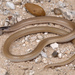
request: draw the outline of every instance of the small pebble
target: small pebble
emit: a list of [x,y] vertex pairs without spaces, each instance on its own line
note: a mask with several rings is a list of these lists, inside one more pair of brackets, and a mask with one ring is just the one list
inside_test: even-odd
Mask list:
[[56,69],[56,71],[60,71],[61,69],[62,68],[58,67],[54,69]]
[[51,0],[48,0],[48,2],[51,2]]
[[26,50],[29,52],[32,50],[30,49]]
[[58,8],[54,8],[54,11],[55,15],[62,15],[62,11]]
[[5,22],[4,26],[8,26],[10,24],[7,22]]
[[46,57],[47,59],[47,54],[45,52],[41,51],[41,53],[42,57]]
[[29,73],[29,75],[34,75],[35,72],[32,70],[30,70]]
[[58,48],[58,44],[56,43],[52,43],[54,44],[49,45],[54,49]]
[[0,75],[6,75],[7,73],[6,69],[0,68]]
[[11,2],[6,2],[6,6],[12,9],[15,9],[15,5]]
[[22,16],[18,17],[17,16],[17,20],[19,23],[22,19]]
[[47,62],[46,58],[44,58],[43,57],[42,62],[46,64]]
[[40,55],[39,58],[38,56],[35,60],[35,63],[37,63],[41,62],[42,59]]
[[25,44],[21,45],[24,46],[25,46]]
[[[23,11],[27,10],[23,7]],[[26,13],[24,12],[24,13]]]
[[29,35],[25,37],[25,41],[28,41],[30,36]]
[[58,56],[60,58],[62,58],[62,53],[59,53]]
[[14,17],[13,19],[8,22],[12,25],[14,25],[15,21]]
[[36,40],[37,44],[38,43],[42,40]]
[[43,4],[43,1],[40,1],[41,4]]
[[10,21],[7,17],[6,20],[6,22],[9,22]]
[[[45,16],[45,12],[43,8],[38,5],[31,3],[27,3],[26,2],[25,7],[29,12],[35,16]],[[37,8],[37,9],[36,10],[36,8]]]
[[58,52],[56,51],[55,50],[52,54],[53,57],[58,57]]
[[22,42],[23,43],[26,41],[23,39]]
[[46,35],[49,33],[47,32],[43,33]]
[[65,66],[68,67],[68,65]]

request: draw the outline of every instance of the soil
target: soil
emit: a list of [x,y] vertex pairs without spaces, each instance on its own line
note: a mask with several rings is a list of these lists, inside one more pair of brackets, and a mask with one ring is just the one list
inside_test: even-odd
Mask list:
[[[44,66],[50,63],[54,63],[63,61],[68,59],[75,53],[74,44],[73,46],[72,42],[65,43],[61,44],[57,44],[59,45],[59,47],[55,49],[51,48],[51,46],[50,45],[46,46],[43,50],[47,55],[47,57],[43,57],[41,54],[37,57],[34,59],[30,61],[22,62],[15,63],[10,61],[11,60],[7,60],[2,51],[3,50],[3,46],[5,42],[6,39],[15,32],[11,32],[13,33],[6,33],[0,36],[0,68],[6,69],[8,73],[8,75],[75,75],[75,61],[69,64],[64,66],[58,67],[54,69],[49,68],[48,70],[43,70]],[[17,40],[11,45],[10,50],[12,54],[18,55],[22,55],[28,53],[33,50],[34,50],[34,49],[41,40],[48,37],[58,36],[58,35],[50,33],[44,32],[46,33],[41,33],[33,34],[26,36],[23,37]],[[75,12],[75,0],[51,0],[51,2],[47,2],[50,0],[45,1],[47,0],[40,0],[43,2],[36,2],[36,0],[30,0],[34,3],[41,6],[45,11],[47,16],[56,16],[61,17],[63,18],[61,14],[61,16],[59,15],[55,15],[52,11],[53,9],[58,7],[58,5],[55,5],[60,1],[61,1],[66,4],[67,7],[62,8],[64,9],[65,8],[70,10],[74,10]],[[0,27],[5,25],[5,21],[8,16],[14,16],[12,15],[16,12],[19,13],[18,20],[18,21],[24,19],[30,18],[31,17],[35,17],[35,16],[31,14],[24,9],[25,7],[22,5],[15,5],[16,7],[17,8],[13,10],[8,8],[5,4],[6,4],[6,1],[3,1],[1,5],[0,6],[5,6],[2,8],[7,9],[11,12],[12,12],[12,13],[5,15],[0,13]],[[47,24],[35,24],[34,26],[48,26],[60,28],[66,30],[70,31],[68,30],[70,29],[68,29],[56,24],[49,23]],[[62,58],[57,57],[57,58],[52,57],[52,55],[51,55],[55,50],[60,52],[61,54],[62,52]],[[33,25],[25,27],[26,28],[32,27]],[[6,0],[8,1],[14,2],[13,1],[15,0],[10,1],[12,0]],[[75,22],[75,18],[72,19],[74,19],[73,22]],[[34,60],[38,59],[37,62]],[[22,29],[24,29],[23,27]]]

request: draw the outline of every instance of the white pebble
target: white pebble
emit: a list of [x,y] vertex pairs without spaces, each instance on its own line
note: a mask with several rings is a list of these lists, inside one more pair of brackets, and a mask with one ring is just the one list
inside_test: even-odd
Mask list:
[[25,46],[25,44],[21,45],[24,46]]
[[6,2],[6,6],[12,9],[15,9],[15,5],[11,2]]
[[6,75],[7,72],[6,69],[0,68],[0,75]]
[[68,67],[68,65],[65,66]]
[[43,2],[44,1],[39,2],[42,4]]
[[29,75],[34,75],[34,71],[32,70],[30,70]]
[[46,35],[49,33],[47,32],[43,33]]
[[47,62],[46,58],[44,58],[42,59],[43,63],[47,63]]
[[25,40],[28,41],[30,36],[29,35],[25,37]]
[[32,50],[30,49],[26,50],[29,52]]
[[58,67],[57,66],[56,71],[60,71],[61,69],[62,68]]
[[36,40],[37,43],[41,42],[39,41],[41,40]]
[[53,49],[58,48],[58,44],[56,43],[54,43],[50,45]]
[[22,20],[22,16],[18,17],[17,16],[17,20],[18,22]]
[[41,51],[42,58],[43,57],[47,57],[47,54],[45,52]]
[[5,22],[4,26],[8,26],[9,23],[7,22]]
[[58,55],[59,58],[62,58],[62,54],[60,52]]
[[41,62],[41,56],[40,56],[36,58],[35,61],[36,63]]

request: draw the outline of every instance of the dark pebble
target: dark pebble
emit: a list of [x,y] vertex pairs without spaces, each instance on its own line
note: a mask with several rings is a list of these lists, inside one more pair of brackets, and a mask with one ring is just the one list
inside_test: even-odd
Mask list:
[[55,50],[52,54],[53,57],[58,57],[58,52],[56,51]]

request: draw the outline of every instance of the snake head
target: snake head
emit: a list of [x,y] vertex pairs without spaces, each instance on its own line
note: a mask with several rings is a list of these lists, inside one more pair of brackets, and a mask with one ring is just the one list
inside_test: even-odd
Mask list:
[[7,29],[11,26],[3,26],[5,27],[0,27],[0,36],[4,33],[3,30],[6,29]]

